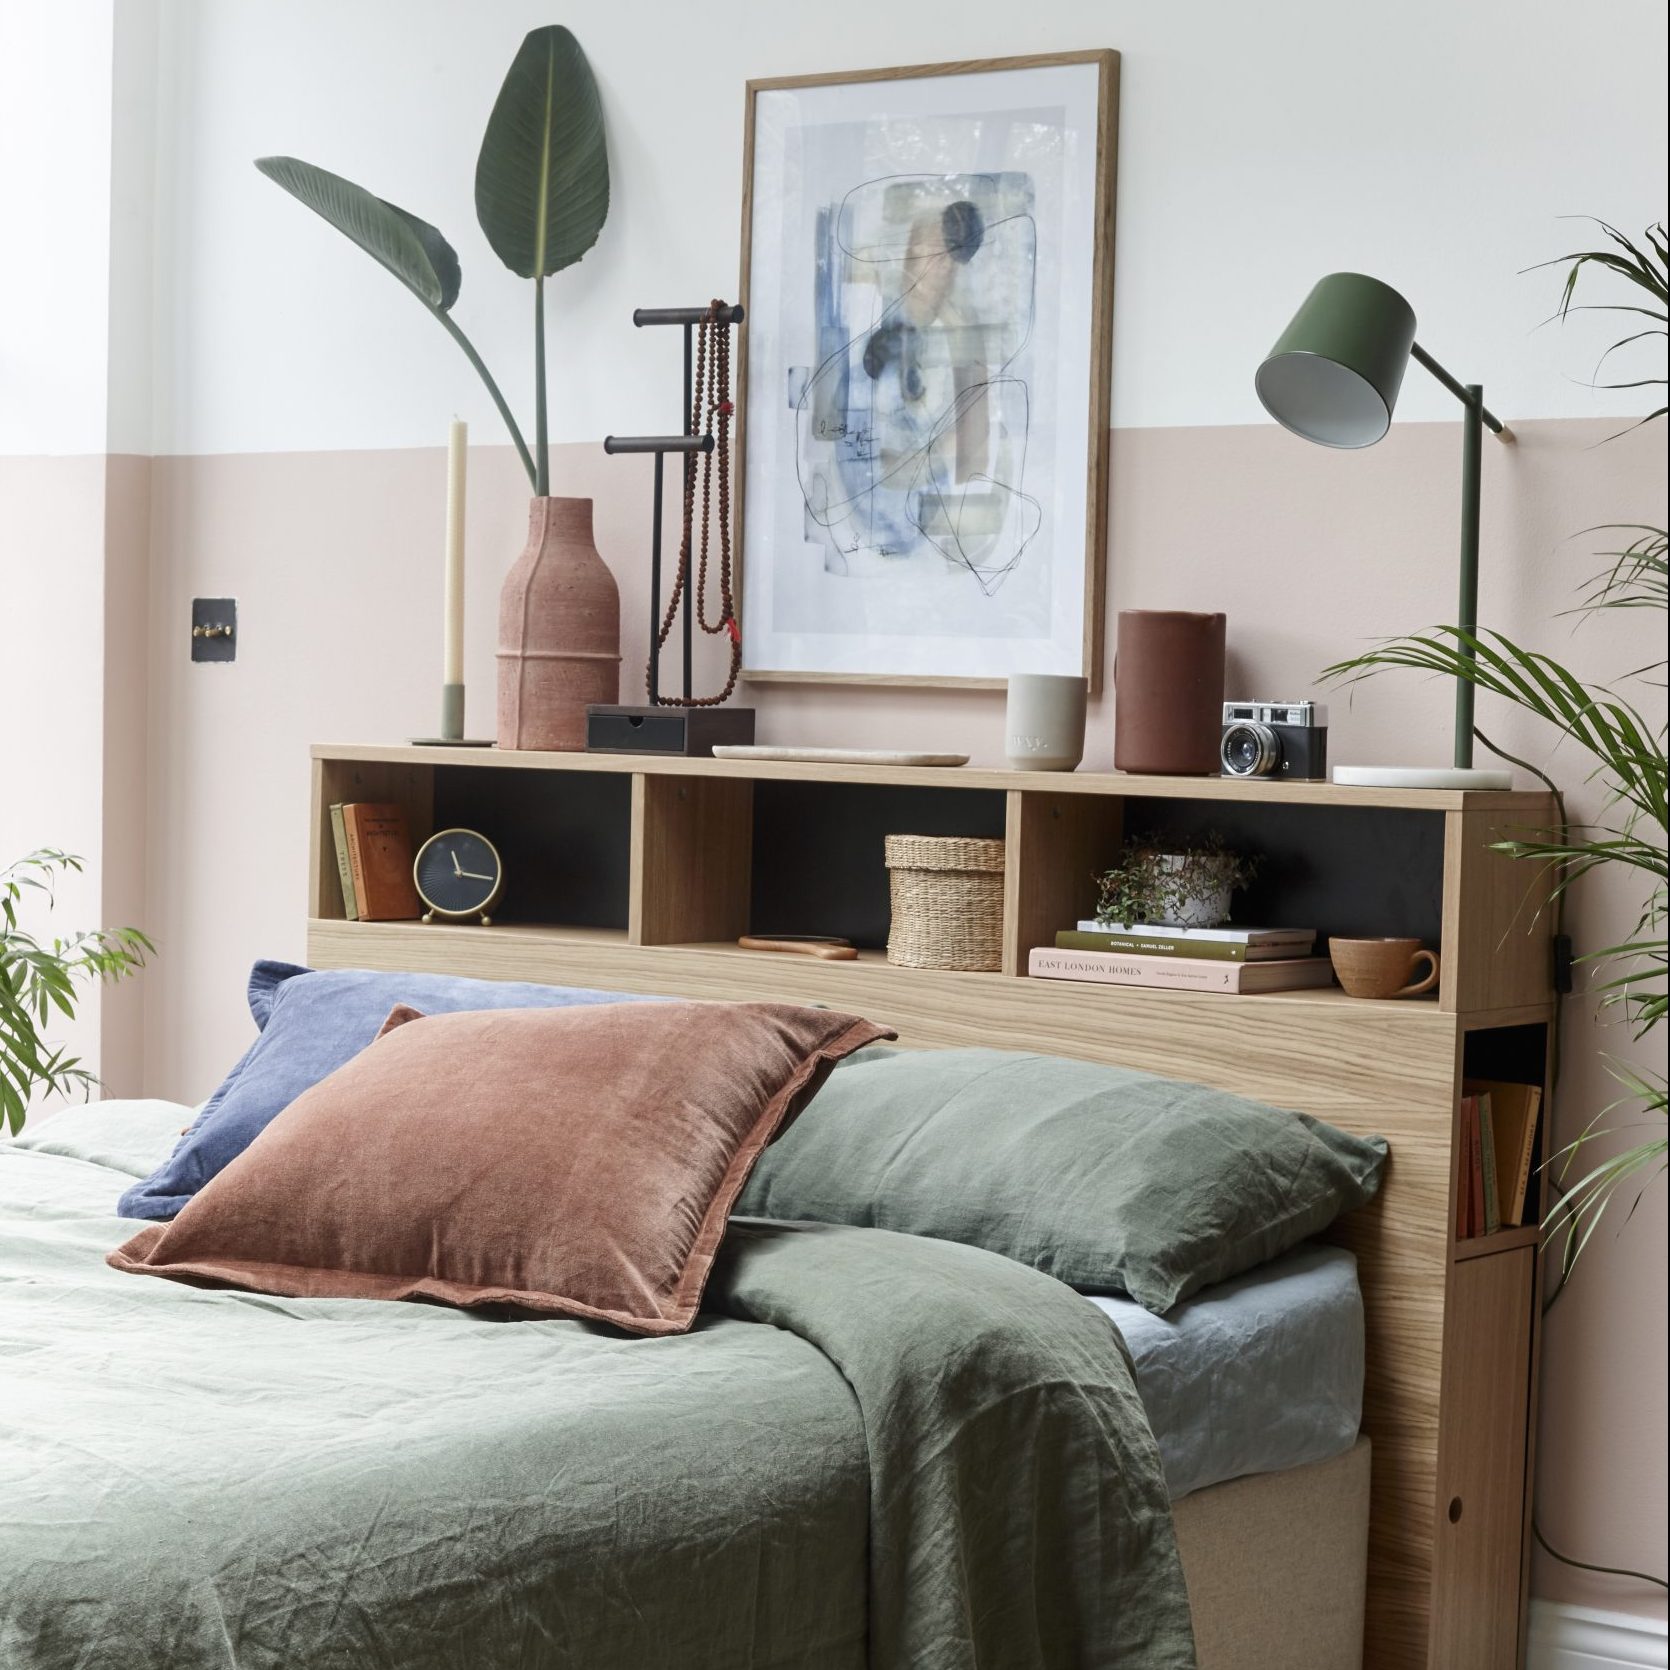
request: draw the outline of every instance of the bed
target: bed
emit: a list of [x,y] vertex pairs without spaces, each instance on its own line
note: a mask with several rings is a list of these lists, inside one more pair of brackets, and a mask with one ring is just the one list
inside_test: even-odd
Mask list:
[[[1170,1497],[1204,1670],[1331,1670],[1360,1655],[1369,1448],[1358,1437],[1363,1347],[1361,1298],[1348,1252],[1308,1247],[1155,1318],[1122,1299],[1088,1299],[990,1253],[873,1230],[740,1223],[691,1336],[630,1340],[583,1322],[504,1323],[435,1306],[276,1298],[131,1279],[102,1262],[130,1225],[110,1214],[116,1194],[165,1155],[191,1111],[165,1102],[110,1103],[69,1110],[0,1151],[0,1662],[21,1667],[376,1666],[931,1664],[935,1639],[970,1611],[1002,1612],[1017,1553],[1004,1519],[1025,1519],[1038,1584],[1061,1631],[1052,1662],[1188,1663],[1165,1574]],[[1046,1406],[1066,1353],[1105,1409],[1129,1393],[1112,1320],[1129,1344],[1141,1404],[1125,1432]],[[1042,1346],[981,1353],[967,1343],[1023,1314]],[[1152,1423],[1164,1473],[1146,1472],[1137,1429]],[[1117,1573],[1086,1566],[1091,1543],[1118,1549]],[[1273,1588],[1268,1547],[1279,1542],[1286,1575]],[[1290,1629],[1295,1603],[1306,1607],[1302,1644]],[[989,1421],[986,1407],[1028,1413]]]

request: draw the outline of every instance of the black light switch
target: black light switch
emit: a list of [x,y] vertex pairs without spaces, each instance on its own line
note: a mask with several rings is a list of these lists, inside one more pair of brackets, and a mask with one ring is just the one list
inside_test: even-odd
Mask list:
[[236,657],[236,601],[229,598],[208,599],[199,597],[192,602],[191,657],[194,662],[231,662]]

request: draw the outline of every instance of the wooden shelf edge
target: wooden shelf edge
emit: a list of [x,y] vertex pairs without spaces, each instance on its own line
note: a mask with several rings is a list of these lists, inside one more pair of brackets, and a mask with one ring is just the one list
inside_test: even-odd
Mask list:
[[966,791],[1011,791],[1145,798],[1441,811],[1511,811],[1534,817],[1548,806],[1546,791],[1479,792],[1450,790],[1354,788],[1323,782],[1273,782],[1216,777],[1174,777],[1092,772],[1033,772],[970,766],[947,768],[579,753],[525,752],[396,744],[314,744],[311,756],[316,760],[497,769],[687,776],[945,788]]
[[744,949],[730,941],[633,944],[624,929],[496,922],[485,928],[470,923],[424,924],[417,921],[361,922],[330,918],[312,918],[309,932],[341,933],[348,944],[421,945],[425,953],[446,949],[447,941],[433,936],[451,936],[459,948],[474,953],[491,949],[494,940],[513,941],[523,949],[544,944],[555,950],[572,947],[605,956],[619,950],[622,964],[632,970],[658,965],[673,968],[673,960],[711,966],[750,966],[761,973],[774,967],[800,975],[814,969],[828,972],[829,996],[839,992],[842,975],[852,973],[902,991],[919,982],[941,988],[948,984],[1000,996],[1005,990],[1019,996],[1067,988],[1078,1002],[1088,993],[1093,1002],[1162,1003],[1181,1011],[1245,1010],[1249,1012],[1348,1011],[1400,1024],[1452,1028],[1456,1019],[1431,1002],[1355,999],[1336,987],[1261,994],[1209,993],[1150,986],[1120,986],[1091,981],[1060,981],[989,971],[923,969],[891,964],[880,949],[862,950],[856,960],[834,961]]
[[1490,1235],[1474,1237],[1454,1242],[1451,1251],[1452,1260],[1461,1261],[1511,1252],[1522,1249],[1539,1247],[1542,1240],[1541,1225],[1525,1225],[1506,1228]]

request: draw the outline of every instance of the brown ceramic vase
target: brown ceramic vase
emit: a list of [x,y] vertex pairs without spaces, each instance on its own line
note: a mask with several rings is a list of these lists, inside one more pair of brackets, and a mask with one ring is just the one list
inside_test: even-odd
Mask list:
[[528,544],[507,575],[501,592],[498,645],[497,745],[503,749],[577,751],[584,749],[587,704],[618,702],[620,671],[620,603],[617,583],[597,551],[593,536],[593,501],[587,498],[535,497],[530,504]]

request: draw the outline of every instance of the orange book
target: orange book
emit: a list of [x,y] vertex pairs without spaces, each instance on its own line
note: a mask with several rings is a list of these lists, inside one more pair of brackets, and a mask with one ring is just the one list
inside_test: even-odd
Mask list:
[[1470,1238],[1473,1232],[1472,1211],[1472,1133],[1475,1128],[1472,1112],[1472,1097],[1463,1097],[1460,1103],[1457,1132],[1456,1176],[1454,1210],[1454,1238],[1459,1241]]
[[381,921],[416,919],[423,912],[413,879],[413,849],[404,809],[396,804],[348,803],[342,808],[351,872],[362,920]]
[[1482,1127],[1477,1096],[1468,1096],[1465,1101],[1468,1130],[1469,1197],[1469,1237],[1485,1235],[1487,1229],[1482,1152]]

